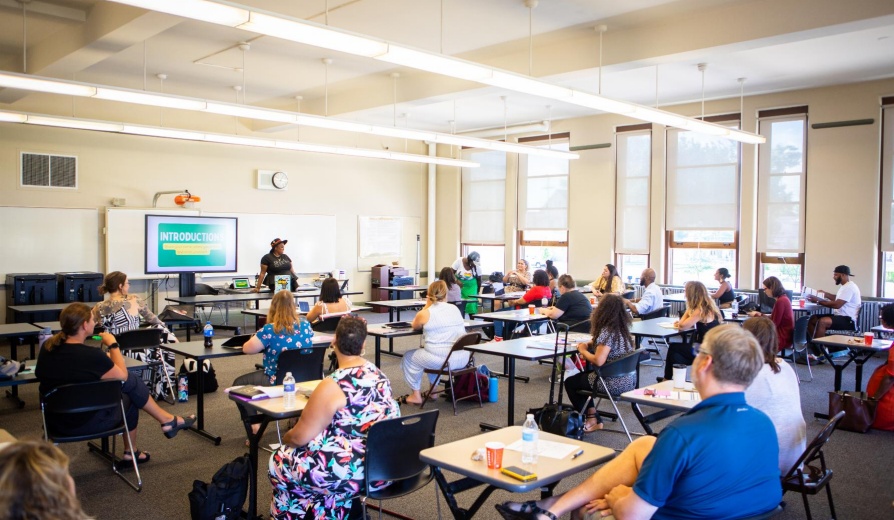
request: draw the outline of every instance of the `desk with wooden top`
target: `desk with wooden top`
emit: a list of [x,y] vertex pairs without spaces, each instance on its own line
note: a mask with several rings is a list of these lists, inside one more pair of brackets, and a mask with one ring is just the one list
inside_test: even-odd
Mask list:
[[[541,499],[551,496],[554,489],[563,478],[576,474],[604,463],[616,457],[613,449],[544,432],[539,432],[539,440],[569,445],[570,454],[562,459],[551,458],[541,455],[533,469],[537,476],[536,480],[522,482],[502,474],[499,469],[487,469],[486,460],[476,461],[471,460],[471,454],[489,442],[501,442],[508,446],[521,438],[521,426],[510,426],[423,450],[420,454],[421,461],[432,465],[436,481],[446,500],[454,519],[463,520],[472,518],[496,488],[520,494],[541,488]],[[473,489],[483,485],[487,486],[468,509],[460,508],[455,497],[456,493]],[[502,467],[522,466],[520,452],[504,449]],[[464,477],[449,483],[441,470],[454,472]],[[573,453],[579,450],[584,452],[573,458]]]

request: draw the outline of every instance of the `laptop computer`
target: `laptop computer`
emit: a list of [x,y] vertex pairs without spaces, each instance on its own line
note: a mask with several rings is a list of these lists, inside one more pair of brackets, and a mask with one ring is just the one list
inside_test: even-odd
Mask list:
[[249,340],[252,336],[252,334],[240,334],[232,337],[225,341],[221,346],[226,348],[235,349],[241,349],[243,344]]
[[253,288],[249,278],[234,278],[232,282],[233,289],[248,289]]

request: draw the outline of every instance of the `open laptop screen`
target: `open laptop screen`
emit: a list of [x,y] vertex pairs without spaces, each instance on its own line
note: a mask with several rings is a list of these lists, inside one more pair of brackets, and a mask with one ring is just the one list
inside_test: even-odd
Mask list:
[[246,289],[250,288],[249,278],[233,278],[233,289]]

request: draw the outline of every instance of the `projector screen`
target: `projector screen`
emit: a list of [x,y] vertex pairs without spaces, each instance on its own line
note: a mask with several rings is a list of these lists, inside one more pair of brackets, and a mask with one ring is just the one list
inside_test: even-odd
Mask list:
[[238,222],[236,217],[218,217],[159,215],[146,214],[145,219],[145,274],[183,273],[221,273],[237,271],[237,236]]

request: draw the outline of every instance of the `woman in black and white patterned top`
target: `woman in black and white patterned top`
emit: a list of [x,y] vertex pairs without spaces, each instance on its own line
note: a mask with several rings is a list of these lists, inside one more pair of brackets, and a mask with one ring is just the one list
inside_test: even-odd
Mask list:
[[[577,345],[579,355],[590,365],[601,366],[634,351],[634,344],[629,331],[631,318],[621,297],[615,294],[605,294],[591,316],[591,334],[595,340]],[[597,381],[595,370],[588,370],[567,378],[564,383],[569,399],[576,410],[580,410],[586,402],[587,397],[577,393],[578,390],[592,391]],[[629,374],[624,376],[604,378],[606,387],[599,390],[615,395],[635,389],[636,382],[635,375]],[[592,402],[587,410],[584,431],[587,433],[602,429],[602,420]]]
[[114,271],[106,275],[100,288],[100,293],[109,295],[108,299],[97,304],[93,309],[93,315],[96,322],[106,329],[110,333],[114,335],[139,328],[141,320],[163,329],[165,334],[169,335],[169,341],[176,341],[164,324],[157,316],[150,311],[145,301],[137,296],[129,294],[129,282],[126,274],[119,271]]

